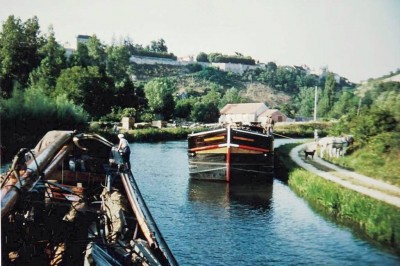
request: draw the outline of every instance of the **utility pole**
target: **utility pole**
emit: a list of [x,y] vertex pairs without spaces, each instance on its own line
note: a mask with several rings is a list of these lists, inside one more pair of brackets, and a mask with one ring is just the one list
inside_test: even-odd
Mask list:
[[314,107],[314,120],[316,123],[317,115],[317,109],[318,93],[318,89],[316,85],[315,87],[315,92]]

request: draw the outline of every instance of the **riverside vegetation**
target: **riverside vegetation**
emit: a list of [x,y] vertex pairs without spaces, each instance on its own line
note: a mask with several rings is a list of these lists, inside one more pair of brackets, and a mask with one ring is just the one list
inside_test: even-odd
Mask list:
[[356,232],[361,232],[362,236],[366,236],[374,241],[392,249],[396,253],[400,252],[400,211],[395,207],[348,189],[344,188],[337,184],[326,180],[299,167],[292,161],[288,155],[290,151],[296,144],[287,144],[276,149],[276,152],[278,160],[277,164],[281,171],[283,167],[285,174],[280,176],[285,176],[290,187],[302,197],[306,198],[313,208],[327,217],[345,225],[349,225],[356,228]]

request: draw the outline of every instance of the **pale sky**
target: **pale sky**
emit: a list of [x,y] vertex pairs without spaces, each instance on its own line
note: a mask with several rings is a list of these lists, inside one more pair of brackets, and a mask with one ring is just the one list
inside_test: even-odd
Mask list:
[[42,33],[47,33],[49,25],[53,25],[57,40],[62,44],[69,43],[74,46],[77,34],[95,35],[106,44],[128,36],[137,44],[147,45],[153,40],[164,39],[169,51],[180,57],[204,53],[218,52],[229,55],[239,52],[256,60],[266,63],[272,61],[280,65],[306,65],[316,70],[324,66],[354,82],[380,77],[400,68],[400,0],[141,0],[0,0],[0,20],[2,24],[10,14],[20,18],[24,21],[36,15],[39,19]]

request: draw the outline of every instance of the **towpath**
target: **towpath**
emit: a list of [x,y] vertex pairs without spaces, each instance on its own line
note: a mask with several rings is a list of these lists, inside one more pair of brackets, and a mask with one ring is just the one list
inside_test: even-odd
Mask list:
[[339,184],[345,187],[395,206],[400,208],[400,188],[390,184],[341,168],[325,161],[320,158],[315,153],[314,159],[309,158],[305,160],[304,155],[304,148],[311,143],[305,143],[294,147],[289,154],[293,161],[306,170],[311,172],[323,178]]

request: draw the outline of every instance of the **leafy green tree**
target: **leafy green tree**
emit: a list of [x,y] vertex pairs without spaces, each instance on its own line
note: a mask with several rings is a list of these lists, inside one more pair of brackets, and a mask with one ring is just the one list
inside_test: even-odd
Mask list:
[[204,104],[208,104],[210,103],[217,107],[220,105],[221,95],[221,93],[217,91],[217,89],[216,88],[212,88],[209,92],[201,97],[201,102],[206,103]]
[[334,102],[335,88],[336,82],[333,73],[329,73],[326,78],[325,82],[325,86],[323,92],[321,100],[319,102],[318,107],[318,111],[322,116],[326,116],[332,109]]
[[345,91],[340,94],[339,98],[335,103],[331,112],[330,111],[330,116],[334,118],[340,118],[344,115],[354,115],[356,114],[359,100],[359,98],[349,91]]
[[210,102],[196,102],[194,106],[191,114],[191,118],[195,121],[199,122],[210,123],[218,122],[219,116],[219,110],[217,106],[214,103]]
[[152,52],[163,53],[168,53],[168,48],[165,43],[165,40],[161,38],[157,41],[151,41],[151,44],[147,47],[147,51],[148,50]]
[[316,88],[311,88],[303,87],[304,88],[300,88],[300,92],[299,93],[296,97],[297,104],[296,104],[298,109],[297,114],[298,115],[305,117],[312,117],[314,112],[315,89]]
[[173,94],[176,90],[175,83],[172,79],[166,78],[155,78],[147,83],[144,87],[145,94],[150,108],[153,112],[162,115],[165,120],[170,118],[174,112],[175,103],[174,101]]
[[71,67],[75,66],[86,67],[90,65],[91,64],[91,60],[89,56],[88,48],[85,44],[81,43],[78,43],[77,48],[77,50],[69,57],[68,64]]
[[190,118],[190,115],[196,102],[196,99],[191,97],[191,98],[178,99],[176,102],[175,110],[174,115],[175,117],[183,119],[187,119]]
[[233,87],[233,88],[227,90],[221,100],[218,106],[222,108],[224,106],[227,104],[234,103],[240,103],[244,102],[244,100],[239,94],[239,90]]
[[47,95],[50,95],[53,91],[56,85],[56,81],[62,69],[66,67],[65,49],[60,45],[56,42],[54,30],[51,26],[49,29],[49,35],[46,40],[44,46],[40,49],[40,53],[43,57],[38,68],[34,69],[30,74],[30,85],[36,87],[42,88]]
[[114,80],[114,83],[117,88],[125,87],[125,84],[131,82],[130,73],[132,72],[131,65],[129,60],[130,56],[129,48],[126,46],[113,46],[115,45],[107,47],[106,51],[107,57],[106,72],[108,76]]
[[34,17],[24,22],[12,15],[2,24],[2,30],[0,33],[0,84],[3,96],[10,97],[14,83],[19,83],[24,87],[27,85],[29,74],[34,68],[38,66],[40,59],[38,51],[42,44],[42,40],[39,35],[40,29],[37,17]]
[[201,52],[197,55],[196,60],[198,62],[209,62],[208,57],[208,55],[206,53],[202,52]]
[[110,112],[113,101],[114,92],[110,84],[110,80],[103,76],[100,72],[99,68],[90,66],[86,68],[75,66],[75,67],[64,69],[57,80],[56,90],[55,95],[66,94],[68,98],[77,104],[82,104],[83,108],[93,117],[100,117]]
[[87,43],[88,54],[90,61],[90,66],[97,66],[100,70],[101,71],[105,71],[106,67],[107,55],[105,49],[105,45],[103,45],[96,35],[92,35],[89,39]]

